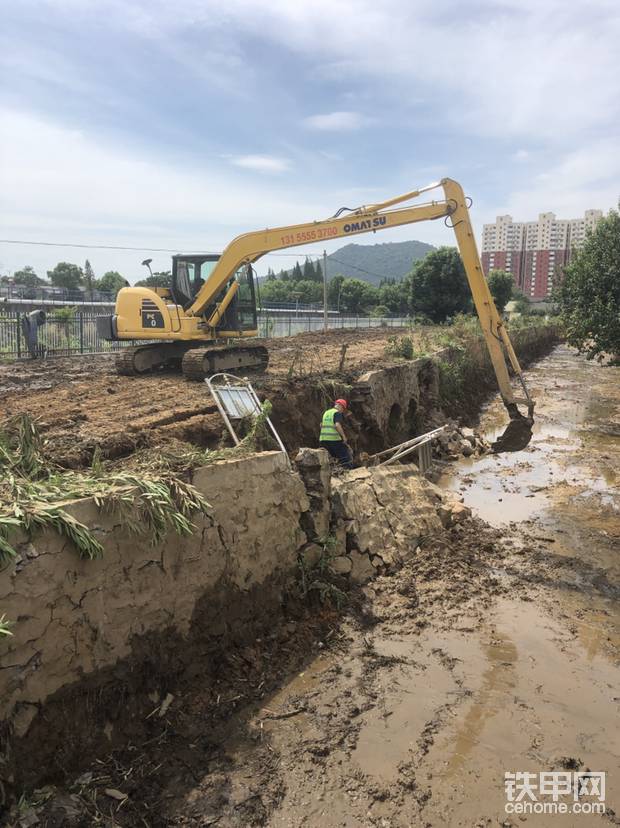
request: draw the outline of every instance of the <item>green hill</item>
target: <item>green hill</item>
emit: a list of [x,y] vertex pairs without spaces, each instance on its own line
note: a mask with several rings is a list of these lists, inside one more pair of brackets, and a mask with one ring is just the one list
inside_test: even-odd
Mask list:
[[[369,245],[350,243],[327,256],[328,279],[339,273],[346,277],[355,278],[378,285],[383,278],[401,279],[411,271],[414,262],[426,256],[435,247],[418,241],[406,241],[404,242],[392,242]],[[321,268],[324,260],[320,259]],[[303,269],[303,258],[300,263]]]

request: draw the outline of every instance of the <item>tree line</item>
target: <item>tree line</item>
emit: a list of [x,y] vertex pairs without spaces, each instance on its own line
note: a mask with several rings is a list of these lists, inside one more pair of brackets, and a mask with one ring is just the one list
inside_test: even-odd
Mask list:
[[[403,279],[385,278],[376,286],[365,281],[336,274],[328,281],[328,305],[344,314],[384,316],[418,316],[434,323],[443,322],[459,313],[471,313],[473,309],[472,299],[461,258],[456,248],[442,247],[429,253],[422,259],[415,262],[410,273]],[[259,300],[262,307],[268,307],[270,302],[285,302],[293,304],[321,304],[323,300],[323,272],[320,261],[306,260],[302,266],[297,262],[291,271],[282,270],[277,276],[271,268],[259,287]],[[12,278],[2,276],[2,281],[31,288],[46,285],[72,290],[83,290],[86,295],[96,290],[114,295],[128,283],[118,271],[108,271],[97,279],[90,263],[87,259],[83,268],[73,263],[61,262],[47,273],[48,280],[41,279],[29,265],[14,273]],[[502,271],[491,271],[488,282],[496,304],[501,313],[513,294],[514,287],[511,275]],[[172,274],[168,271],[155,273],[135,284],[148,287],[170,287]]]
[[[51,270],[47,271],[47,279],[41,278],[36,272],[32,266],[27,265],[10,276],[5,275],[0,278],[0,284],[21,286],[32,289],[39,287],[50,286],[74,291],[83,290],[87,296],[94,291],[99,291],[109,293],[115,296],[121,288],[130,284],[118,271],[107,271],[101,277],[97,279],[88,258],[83,267],[73,263],[65,262],[60,262]],[[171,282],[171,275],[169,271],[154,274],[136,283],[140,286],[155,287],[169,287]]]
[[[415,315],[427,318],[430,322],[443,322],[459,313],[473,313],[472,299],[461,258],[456,248],[443,247],[432,251],[423,258],[414,263],[411,272],[402,280],[385,278],[376,286],[365,281],[336,274],[328,281],[328,302],[331,308],[354,315],[395,316]],[[269,302],[310,303],[323,303],[322,271],[320,262],[307,259],[302,268],[298,262],[291,272],[282,270],[278,276],[270,269],[265,280],[260,285],[261,304],[268,307]],[[511,274],[496,270],[489,274],[488,283],[495,302],[501,313],[513,295],[514,283]]]

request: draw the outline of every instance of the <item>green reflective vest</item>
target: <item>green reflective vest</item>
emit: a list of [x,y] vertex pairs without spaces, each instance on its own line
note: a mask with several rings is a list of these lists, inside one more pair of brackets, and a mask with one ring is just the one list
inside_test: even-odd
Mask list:
[[335,407],[329,409],[323,414],[320,433],[320,441],[342,441],[342,438],[335,427],[334,416],[338,411]]

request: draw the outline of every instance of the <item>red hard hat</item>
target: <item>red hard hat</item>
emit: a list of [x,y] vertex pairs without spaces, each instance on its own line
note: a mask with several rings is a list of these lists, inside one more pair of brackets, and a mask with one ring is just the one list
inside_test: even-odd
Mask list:
[[341,398],[335,400],[335,404],[340,405],[346,409],[348,408],[348,404],[346,400]]

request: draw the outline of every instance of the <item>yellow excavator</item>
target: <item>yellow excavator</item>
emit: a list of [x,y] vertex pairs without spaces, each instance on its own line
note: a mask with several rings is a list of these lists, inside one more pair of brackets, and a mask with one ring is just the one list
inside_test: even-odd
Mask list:
[[[497,450],[517,450],[527,445],[531,436],[534,404],[526,386],[518,360],[484,277],[470,220],[467,199],[459,182],[446,178],[439,182],[382,202],[353,209],[342,208],[331,218],[306,223],[250,232],[236,237],[221,254],[174,255],[172,259],[171,288],[126,287],[118,292],[114,315],[98,318],[99,334],[109,340],[133,340],[139,343],[122,350],[116,362],[120,374],[141,374],[165,365],[180,363],[187,379],[201,379],[215,372],[241,370],[266,370],[269,354],[265,347],[245,341],[258,336],[253,263],[272,251],[387,229],[427,220],[443,219],[453,229],[504,404],[510,416],[509,428],[498,441]],[[407,206],[398,206],[434,189],[443,189],[443,198]],[[516,398],[511,385],[506,356],[523,390],[523,398]],[[518,404],[527,406],[527,416],[520,413]]]

